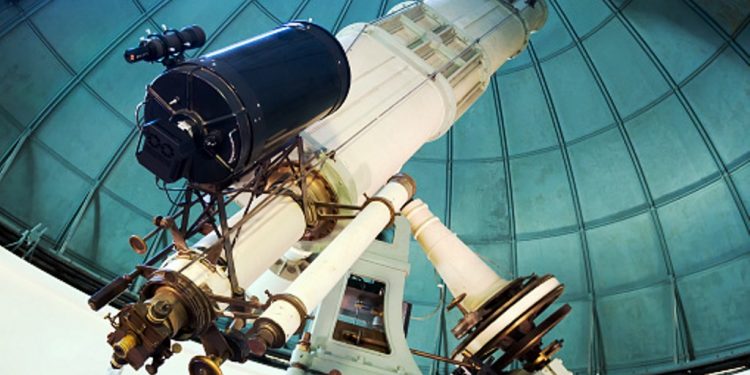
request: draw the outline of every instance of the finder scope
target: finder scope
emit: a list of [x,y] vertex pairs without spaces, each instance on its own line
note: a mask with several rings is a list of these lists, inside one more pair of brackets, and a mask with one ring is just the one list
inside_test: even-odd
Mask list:
[[125,60],[130,63],[134,63],[140,61],[145,61],[152,62],[162,60],[166,58],[175,57],[183,54],[186,50],[198,48],[204,45],[206,40],[206,36],[202,28],[196,25],[184,27],[180,30],[170,29],[166,30],[162,33],[151,34],[141,40],[138,46],[133,48],[127,49],[124,54]]

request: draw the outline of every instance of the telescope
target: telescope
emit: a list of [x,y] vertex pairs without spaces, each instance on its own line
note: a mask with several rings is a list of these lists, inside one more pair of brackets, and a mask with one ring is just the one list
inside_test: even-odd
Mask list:
[[[205,33],[197,26],[150,35],[124,54],[126,61],[159,61],[167,68],[149,84],[136,112],[140,135],[136,160],[169,189],[180,193],[174,215],[155,218],[152,233],[129,238],[132,249],[141,254],[149,251],[146,241],[160,231],[169,231],[173,243],[92,295],[89,304],[95,311],[110,302],[141,277],[145,280],[137,302],[125,306],[111,321],[114,330],[106,339],[113,349],[110,365],[116,370],[128,365],[153,373],[177,351],[173,341],[200,340],[207,354],[192,359],[190,374],[221,374],[221,363],[259,359],[305,330],[321,302],[349,276],[346,290],[367,299],[347,300],[348,306],[367,306],[374,327],[392,327],[400,321],[381,299],[394,289],[366,274],[354,275],[350,271],[387,228],[408,226],[454,297],[450,306],[464,314],[452,333],[462,341],[450,357],[411,351],[453,364],[466,374],[501,374],[513,360],[520,360],[529,372],[542,371],[562,344],[556,340],[543,349],[541,340],[571,309],[565,304],[538,324],[534,321],[562,294],[563,286],[551,274],[504,281],[417,199],[417,183],[399,170],[424,143],[439,138],[479,98],[502,63],[523,51],[531,34],[543,26],[548,12],[544,0],[428,0],[399,4],[379,20],[347,26],[335,36],[311,22],[292,21],[266,33],[198,57],[186,58],[185,51],[205,44]],[[403,332],[385,337],[349,327],[336,340],[346,340],[349,350],[358,350],[378,361],[403,373],[418,373],[412,357],[404,357],[382,340],[406,347]],[[321,372],[304,363],[311,346],[303,340],[289,374]],[[234,201],[242,208],[230,218],[227,206]],[[391,373],[373,366],[364,373]]]
[[[145,167],[163,181],[170,183],[183,178],[194,184],[226,184],[244,175],[250,167],[278,152],[310,124],[335,112],[346,98],[350,84],[350,72],[346,55],[337,40],[323,28],[308,22],[292,22],[281,26],[271,32],[197,58],[175,62],[149,85],[144,106],[143,125],[137,159]],[[196,26],[177,33],[172,32],[154,40],[184,39],[178,35],[203,33]],[[143,48],[159,44],[148,42]],[[146,61],[154,59],[149,55]]]

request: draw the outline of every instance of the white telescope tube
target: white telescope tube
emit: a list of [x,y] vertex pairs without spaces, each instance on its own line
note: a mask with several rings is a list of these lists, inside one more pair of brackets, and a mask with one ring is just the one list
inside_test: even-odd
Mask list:
[[[469,6],[466,1],[444,0],[424,0],[425,4],[444,17],[452,24],[459,28],[468,38],[473,39],[481,38],[479,44],[484,53],[487,60],[487,69],[490,73],[495,71],[510,58],[514,57],[526,47],[530,34],[539,30],[544,24],[548,16],[548,10],[544,0],[538,1],[534,7],[528,6],[524,0],[509,1],[505,0],[473,0]],[[498,25],[497,20],[510,16],[502,25]]]
[[[233,257],[239,286],[245,288],[249,286],[302,237],[306,228],[304,216],[298,203],[288,196],[280,195],[276,196],[260,196],[253,203],[258,204],[268,198],[272,199],[268,205],[262,209],[262,214],[255,215],[242,225],[239,237],[233,249]],[[208,248],[216,243],[217,237],[215,233],[211,233],[196,243],[194,247]],[[228,223],[231,228],[243,217],[244,209],[229,218]],[[188,276],[194,281],[206,277],[206,275],[195,274]],[[204,272],[212,272],[206,268]]]
[[427,205],[417,198],[403,208],[402,213],[410,223],[414,237],[420,244],[426,255],[442,278],[453,295],[457,297],[465,293],[465,298],[459,303],[467,312],[473,312],[501,289],[509,283],[500,277],[468,247],[430,211]]
[[492,0],[427,0],[423,3],[410,2],[397,5],[389,16],[371,24],[352,24],[342,29],[336,36],[346,50],[351,70],[351,87],[347,99],[339,110],[306,130],[302,135],[306,140],[327,150],[336,150],[336,163],[352,187],[346,196],[355,197],[374,194],[386,179],[398,172],[413,154],[427,142],[439,138],[480,97],[489,83],[491,75],[507,60],[523,50],[531,34],[546,21],[547,9],[544,0],[539,0],[533,8],[524,1]]
[[[380,190],[375,196],[308,267],[287,289],[284,294],[295,296],[306,310],[306,314],[311,313],[361,256],[376,237],[390,221],[393,215],[414,193],[414,184],[410,177],[402,175],[393,179]],[[277,324],[284,334],[284,343],[302,325],[304,317],[300,313],[299,307],[282,298],[273,302],[257,321],[270,320]]]

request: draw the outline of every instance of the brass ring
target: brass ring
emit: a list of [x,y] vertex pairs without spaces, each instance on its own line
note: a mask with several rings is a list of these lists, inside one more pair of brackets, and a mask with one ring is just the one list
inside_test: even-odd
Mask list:
[[389,227],[393,225],[395,221],[396,211],[391,201],[385,198],[377,196],[372,197],[368,197],[362,208],[364,210],[365,207],[372,202],[375,201],[382,203],[389,209],[390,219],[386,227]]
[[288,303],[294,307],[297,311],[300,317],[300,325],[297,330],[298,332],[301,331],[304,326],[305,321],[308,319],[307,309],[303,302],[297,297],[291,294],[279,294],[275,295],[271,295],[269,298],[269,302],[272,303],[278,300],[284,301]]

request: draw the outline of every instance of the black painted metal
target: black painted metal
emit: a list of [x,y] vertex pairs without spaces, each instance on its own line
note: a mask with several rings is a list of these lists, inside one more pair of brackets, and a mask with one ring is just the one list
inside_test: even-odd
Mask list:
[[350,72],[345,53],[336,39],[325,29],[309,22],[290,22],[267,33],[198,58],[188,60],[166,71],[153,81],[145,105],[142,146],[137,153],[139,162],[163,180],[172,182],[184,177],[190,182],[218,184],[229,182],[260,160],[273,155],[309,125],[335,112],[344,102],[350,86]]

